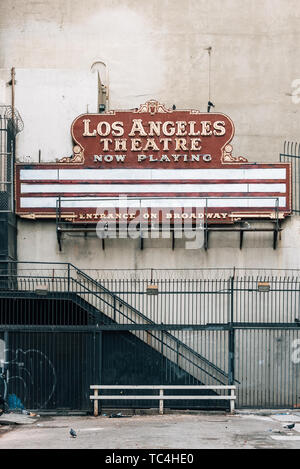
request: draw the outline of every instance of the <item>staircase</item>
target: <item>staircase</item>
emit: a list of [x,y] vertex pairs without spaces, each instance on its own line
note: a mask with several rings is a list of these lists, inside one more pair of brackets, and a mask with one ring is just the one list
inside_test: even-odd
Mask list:
[[[11,270],[9,275],[0,275],[0,289],[7,294],[20,295],[24,294],[49,296],[64,299],[69,299],[88,313],[91,323],[99,327],[105,325],[111,328],[128,330],[142,341],[201,383],[220,384],[228,384],[228,374],[197,351],[168,331],[160,329],[157,324],[120,297],[105,287],[100,283],[72,264],[64,264],[64,269],[58,268],[57,264],[53,264],[54,268],[49,270],[49,264],[46,264],[45,269],[19,269],[12,275]],[[23,268],[25,263],[21,263]],[[165,328],[169,328],[166,323]]]

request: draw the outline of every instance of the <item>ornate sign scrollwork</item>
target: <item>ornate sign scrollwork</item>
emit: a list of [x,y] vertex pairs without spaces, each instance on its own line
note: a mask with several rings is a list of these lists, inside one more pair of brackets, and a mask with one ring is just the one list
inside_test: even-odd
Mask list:
[[231,164],[235,163],[237,164],[241,163],[248,162],[247,158],[246,158],[242,156],[237,156],[237,157],[232,155],[233,148],[232,145],[228,144],[226,144],[223,150],[222,155],[221,162],[224,164]]
[[141,105],[140,106],[136,111],[136,113],[148,113],[152,115],[156,113],[170,113],[174,111],[171,109],[167,109],[164,104],[159,103],[157,100],[152,99]]
[[80,164],[84,163],[84,154],[82,149],[79,145],[75,145],[73,148],[73,155],[69,157],[64,157],[58,160],[58,163],[63,163]]

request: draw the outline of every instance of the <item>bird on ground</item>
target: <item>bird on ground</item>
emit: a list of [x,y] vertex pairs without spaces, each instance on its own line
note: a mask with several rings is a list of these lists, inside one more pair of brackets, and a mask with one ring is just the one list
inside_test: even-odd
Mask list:
[[285,424],[284,428],[290,429],[290,430],[294,428],[295,427],[295,423],[290,424],[286,425]]
[[71,428],[70,431],[70,435],[74,438],[78,437],[77,436],[77,433],[75,432],[76,431]]

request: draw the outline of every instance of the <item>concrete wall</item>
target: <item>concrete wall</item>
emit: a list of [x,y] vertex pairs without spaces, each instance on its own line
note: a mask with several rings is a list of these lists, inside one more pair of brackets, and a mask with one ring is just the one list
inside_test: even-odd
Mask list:
[[48,261],[71,262],[82,269],[142,269],[146,268],[163,269],[177,269],[222,268],[235,267],[239,268],[290,269],[299,269],[299,248],[300,218],[293,217],[285,223],[277,249],[273,250],[273,240],[272,233],[245,233],[243,249],[239,250],[239,233],[211,233],[208,250],[201,249],[186,249],[185,239],[179,239],[175,241],[175,249],[172,250],[172,239],[144,239],[144,250],[140,250],[139,239],[105,239],[105,250],[102,249],[102,241],[95,236],[72,235],[64,234],[61,253],[57,244],[55,222],[48,221],[38,222],[26,220],[20,220],[18,224],[18,259],[24,261]]
[[[16,105],[25,123],[24,131],[17,136],[17,155],[20,160],[37,162],[40,149],[42,161],[51,161],[73,153],[69,127],[76,116],[88,110],[94,113],[97,102],[96,68],[91,69],[93,62],[102,61],[107,64],[108,75],[102,74],[103,79],[108,77],[110,94],[110,108],[129,109],[154,98],[169,106],[176,103],[177,109],[196,108],[206,112],[208,97],[215,103],[215,112],[223,112],[231,117],[235,124],[234,155],[245,155],[250,161],[265,162],[277,162],[285,140],[298,141],[300,108],[295,80],[300,79],[299,57],[300,5],[298,0],[213,0],[209,2],[202,0],[100,0],[56,0],[48,1],[3,0],[0,4],[0,100],[10,104],[10,68],[16,68]],[[294,218],[285,223],[278,250],[273,251],[271,234],[249,234],[245,236],[244,248],[240,252],[238,235],[211,235],[209,250],[185,250],[183,241],[178,241],[176,250],[171,251],[171,240],[146,240],[144,251],[139,250],[137,240],[112,240],[107,242],[104,252],[98,239],[67,238],[63,243],[63,252],[58,252],[54,222],[33,222],[20,220],[18,224],[18,255],[21,260],[31,259],[72,262],[83,268],[153,268],[250,267],[298,268],[300,219]],[[210,68],[209,63],[208,47],[212,47]]]

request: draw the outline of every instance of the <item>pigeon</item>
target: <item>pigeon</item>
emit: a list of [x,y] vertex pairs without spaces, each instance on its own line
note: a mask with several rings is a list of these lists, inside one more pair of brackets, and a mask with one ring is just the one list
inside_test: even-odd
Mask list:
[[285,424],[284,428],[290,429],[290,430],[294,428],[295,427],[295,423],[290,424],[286,425]]
[[76,431],[71,428],[70,431],[70,435],[74,438],[78,437],[77,436],[77,433],[75,432]]

